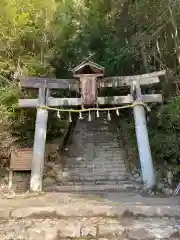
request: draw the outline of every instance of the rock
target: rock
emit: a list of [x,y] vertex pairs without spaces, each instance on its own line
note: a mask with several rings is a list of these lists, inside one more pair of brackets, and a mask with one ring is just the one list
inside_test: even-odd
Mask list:
[[50,177],[46,177],[43,181],[44,186],[50,186],[54,184],[56,182],[55,179],[54,179]]
[[47,176],[48,172],[52,169],[49,167],[45,166],[43,170],[43,175],[44,177]]
[[0,179],[0,185],[2,186],[6,186],[7,185],[9,181],[8,177],[2,177],[4,178]]
[[87,224],[83,224],[85,225],[81,227],[81,236],[86,238],[87,236],[90,237],[95,237],[97,233],[97,227],[96,226],[92,224],[90,225],[88,221],[87,220]]
[[57,181],[60,181],[62,178],[63,177],[62,166],[61,164],[56,164],[58,165],[54,165],[52,169],[46,173],[46,176],[54,179]]
[[161,182],[160,181],[157,185],[157,189],[161,191],[167,196],[172,196],[173,195],[173,191],[170,187],[166,186],[168,185]]
[[79,161],[83,161],[83,158],[81,157],[77,157],[76,160]]
[[57,172],[58,174],[58,172],[62,172],[62,165],[61,164],[57,164],[53,166],[53,170]]
[[133,229],[126,234],[126,236],[127,234],[129,238],[136,240],[142,240],[140,239],[144,240],[146,238],[148,239],[153,236],[150,236],[147,230],[143,228],[138,228],[140,229]]
[[166,174],[167,181],[170,186],[172,186],[173,179],[173,175],[172,171],[168,171]]
[[135,166],[131,164],[130,166],[132,174],[134,177],[135,178],[139,177],[140,175],[140,169]]
[[166,187],[162,189],[163,193],[168,196],[172,196],[173,194],[173,190],[170,188]]
[[4,239],[11,240],[9,239],[16,240],[14,239],[23,240],[27,239],[34,240],[58,240],[59,238],[58,228],[55,224],[54,221],[49,221],[43,220],[45,221],[40,220],[40,221],[36,219],[37,220],[29,220],[18,222],[16,222],[12,220],[9,221],[8,225],[2,224],[7,227],[8,230],[5,229],[1,227],[0,235],[0,239]]
[[164,188],[164,184],[160,182],[158,182],[156,187],[157,187],[158,190],[162,190]]
[[64,151],[68,152],[69,148],[67,146],[66,148],[65,146]]
[[56,227],[50,226],[46,225],[48,224],[43,223],[41,224],[40,224],[36,227],[27,229],[27,235],[28,239],[35,240],[47,240],[45,239],[50,240],[58,240],[59,238],[58,228],[55,226]]
[[136,178],[140,177],[140,174],[138,173],[137,172],[134,176],[134,178]]
[[155,194],[155,192],[154,191],[150,189],[142,188],[140,192],[141,196],[145,196],[143,197],[147,196],[146,197],[150,196],[154,196]]
[[60,172],[58,172],[56,176],[56,181],[59,182],[62,180],[63,175],[62,171]]
[[155,196],[155,191],[151,190],[150,189],[147,193],[147,197],[148,196],[152,197]]
[[137,177],[135,180],[138,182],[142,182],[142,180],[141,176]]
[[52,161],[48,161],[45,165],[46,167],[53,168],[55,163]]
[[56,178],[57,172],[53,169],[51,170],[47,173],[47,176],[52,178]]
[[114,223],[110,225],[108,222],[99,226],[99,234],[101,237],[110,235],[116,237],[114,236],[118,237],[116,236],[122,236],[124,232],[124,227],[121,225],[117,223]]
[[0,218],[6,219],[7,218],[8,219],[10,215],[10,209],[0,209]]
[[168,220],[160,219],[138,219],[140,220],[135,220],[132,225],[127,228],[129,228],[128,231],[127,236],[131,239],[137,240],[146,239],[177,239],[179,238],[179,234],[178,231],[172,221],[167,219]]

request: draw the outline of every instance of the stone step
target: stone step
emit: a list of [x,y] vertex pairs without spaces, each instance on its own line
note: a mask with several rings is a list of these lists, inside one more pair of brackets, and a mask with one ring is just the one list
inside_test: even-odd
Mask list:
[[137,184],[138,185],[133,184],[133,183],[115,184],[106,184],[98,185],[100,184],[94,185],[96,184],[88,185],[69,185],[67,182],[67,185],[64,185],[64,184],[60,186],[56,185],[52,186],[48,186],[44,188],[44,191],[47,192],[55,191],[56,192],[97,192],[112,191],[110,192],[119,191],[117,192],[122,191],[140,190],[141,188],[141,186]]
[[[100,144],[98,147],[97,142],[96,145],[95,143],[93,147],[92,145],[92,147],[94,151],[94,152],[99,153],[97,152],[102,153],[105,151],[108,152],[116,153],[117,151],[122,154],[124,154],[124,150],[120,148],[120,146],[118,145],[113,147],[110,145],[106,147],[104,143],[103,143],[102,147]],[[82,145],[83,146],[78,145],[78,146],[69,147],[69,150],[66,152],[70,155],[75,151],[73,150],[77,150],[77,148],[81,150],[83,153],[83,149],[87,147],[88,146]],[[80,153],[78,152],[76,153],[74,154],[76,154]]]
[[75,163],[71,163],[67,162],[66,163],[64,167],[64,168],[79,169],[77,168],[84,169],[93,169],[94,167],[94,171],[96,169],[101,169],[102,173],[104,169],[110,169],[110,172],[113,168],[113,171],[117,171],[122,169],[122,170],[126,169],[125,165],[124,163],[118,164],[97,164],[99,163],[95,164],[84,164],[79,162]]
[[112,163],[112,164],[110,163],[104,164],[104,161],[101,165],[101,163],[80,163],[82,162],[76,163],[71,163],[71,164],[67,162],[65,166],[65,167],[72,168],[80,167],[83,168],[94,168],[92,167],[97,168],[125,168],[125,164],[123,163]]
[[92,218],[100,216],[106,218],[115,218],[122,219],[123,217],[130,216],[137,218],[141,216],[148,218],[175,218],[180,219],[180,208],[179,204],[180,198],[176,197],[163,198],[158,196],[154,197],[143,197],[138,194],[124,193],[118,193],[106,192],[102,195],[97,193],[92,194],[84,193],[86,194],[62,193],[36,193],[30,192],[24,195],[3,195],[0,199],[0,219],[5,219],[7,220],[13,218],[15,221],[20,218],[39,218],[43,217],[58,218],[65,218],[72,217]]
[[89,177],[104,176],[104,177],[108,176],[112,176],[116,177],[125,175],[126,173],[126,171],[118,171],[116,172],[112,171],[114,172],[107,170],[108,171],[103,170],[99,171],[92,171],[92,169],[87,170],[85,171],[84,169],[84,171],[80,169],[79,170],[75,169],[70,171],[66,170],[68,171],[63,171],[63,176],[69,176],[67,175],[76,176],[84,176]]
[[71,157],[67,158],[67,162],[66,160],[67,165],[79,164],[86,165],[104,165],[121,165],[119,166],[124,165],[124,158],[115,157],[104,155],[100,156],[97,156],[92,159],[89,159],[85,156]]
[[[113,136],[113,133],[109,134],[108,133],[107,131],[104,135],[103,132],[96,132],[95,134],[93,133],[94,134],[83,135],[79,134],[75,136],[82,136],[82,138],[80,139],[85,140],[92,141],[93,144],[95,140],[96,141],[100,142],[97,140],[101,140],[103,142],[107,142],[109,138],[110,139],[112,140],[110,141],[116,140],[118,139],[116,133],[115,135],[115,131]],[[92,133],[93,129],[90,129],[90,130]],[[96,131],[98,130],[93,130],[95,131]]]
[[103,165],[107,164],[108,165],[113,164],[117,164],[121,165],[124,164],[124,158],[122,157],[117,156],[115,157],[104,155],[100,156],[93,157],[95,158],[91,160],[92,159],[87,159],[86,156],[71,157],[67,157],[67,163],[71,163],[72,165],[75,164],[87,164],[94,165],[92,164],[97,165],[95,164]]
[[178,220],[175,219],[149,218],[148,219],[144,218],[135,219],[131,218],[119,219],[109,218],[105,218],[101,217],[95,218],[67,218],[63,219],[55,218],[44,218],[20,219],[5,221],[1,220],[0,225],[0,239],[4,240],[9,239],[45,240],[68,239],[76,240],[89,239],[95,239],[100,240],[104,239],[111,240],[118,240],[122,239],[127,240],[149,240],[147,239],[156,240],[164,240],[162,239],[171,240],[176,240],[180,239],[180,236],[178,228]]
[[126,172],[126,168],[124,167],[106,167],[108,166],[102,167],[104,166],[99,167],[95,167],[91,166],[87,167],[83,166],[73,167],[68,166],[63,169],[64,172],[79,173],[86,173],[88,172],[94,174],[98,173],[96,174],[102,173],[102,174],[106,172],[107,173],[116,173],[114,174],[118,173],[120,174]]
[[94,162],[88,162],[90,163],[86,162],[77,161],[75,162],[67,162],[65,163],[65,167],[76,168],[80,167],[81,168],[102,168],[100,169],[105,168],[111,168],[116,169],[125,168],[125,166],[124,162],[115,163],[117,162],[110,163],[109,161],[109,163],[99,162],[98,161],[93,163]]
[[76,186],[81,185],[79,186],[85,185],[89,186],[96,185],[117,185],[132,184],[139,185],[137,184],[141,185],[138,182],[125,180],[120,180],[122,181],[118,180],[117,181],[113,180],[93,180],[95,181],[89,180],[84,181],[80,180],[76,180],[76,181],[60,182],[61,185],[67,185],[71,186],[78,185]]
[[66,180],[73,181],[96,181],[100,180],[104,181],[108,180],[107,181],[109,180],[118,181],[126,180],[129,176],[128,175],[116,176],[103,176],[105,175],[99,176],[88,176],[72,175],[74,176],[70,175],[69,175],[62,177],[62,181],[68,181]]
[[[108,152],[108,151],[113,152],[117,152],[117,151],[122,154],[124,154],[124,150],[120,148],[120,146],[119,145],[115,146],[110,146],[112,145],[108,146],[109,145],[105,146],[104,147],[104,142],[101,147],[101,145],[94,144],[96,145],[94,146],[93,147],[94,152],[99,153],[97,152],[101,153],[105,151]],[[71,147],[69,147],[67,153],[72,154],[75,149],[74,145],[71,149]],[[76,146],[76,151],[77,149],[77,147],[82,150],[83,152],[83,149],[81,149],[83,146]],[[86,147],[85,145],[84,147]],[[79,153],[78,151],[77,153]]]
[[125,179],[128,179],[126,178],[130,176],[124,173],[115,175],[113,174],[104,174],[98,173],[100,174],[83,173],[85,174],[72,173],[69,172],[60,176],[62,176],[62,179],[81,180],[89,180],[87,181],[92,180],[92,181],[97,180],[116,180],[114,181],[120,180],[120,181]]
[[110,179],[108,178],[113,177],[113,179],[129,176],[126,172],[118,172],[114,173],[113,171],[113,173],[107,172],[93,172],[95,173],[88,171],[90,172],[74,172],[76,171],[72,172],[68,171],[69,172],[63,172],[61,176],[65,178],[70,176],[71,177],[77,177],[88,178],[92,178],[94,179],[99,177],[101,179],[107,179],[105,178]]
[[[120,148],[120,146],[119,145],[115,146],[108,145],[106,147],[104,142],[102,145],[98,145],[98,143],[94,143],[96,144],[92,144],[92,150],[97,153],[98,152],[109,151],[114,152],[118,151],[124,154],[124,150]],[[71,154],[76,150],[78,149],[82,151],[83,153],[84,148],[89,147],[83,144],[81,145],[79,144],[71,147],[69,146],[67,153],[70,154]],[[79,153],[78,151],[77,154]]]
[[79,183],[81,185],[85,185],[85,184],[89,185],[104,184],[121,184],[130,183],[128,184],[133,183],[138,183],[139,185],[139,182],[138,182],[133,179],[128,179],[124,180],[126,179],[119,180],[115,179],[113,180],[105,179],[102,179],[98,180],[87,180],[83,181],[81,180],[77,180],[70,182],[72,181],[68,181],[68,183],[77,184]]
[[78,157],[76,158],[71,158],[67,159],[66,164],[67,162],[67,165],[79,164],[96,165],[116,165],[116,164],[120,166],[124,165],[124,159],[118,158],[106,157],[101,159],[103,160],[99,160],[102,158],[100,157],[96,158],[93,160],[87,160],[82,157]]
[[119,162],[123,161],[124,163],[124,156],[122,154],[118,153],[117,152],[113,154],[111,152],[110,154],[107,152],[102,151],[102,152],[93,153],[92,156],[93,154],[93,159],[89,159],[87,158],[88,154],[87,152],[82,153],[84,154],[78,153],[73,153],[69,155],[68,153],[67,156],[67,160],[70,161],[80,161],[79,159],[83,159],[81,161],[88,162],[99,162],[99,161],[101,162],[106,161],[107,163],[112,162]]
[[94,169],[94,172],[92,168],[87,169],[87,168],[72,169],[68,169],[67,167],[66,172],[64,168],[63,172],[65,176],[69,174],[74,175],[79,175],[94,176],[98,175],[103,176],[110,176],[108,175],[113,176],[111,175],[116,176],[117,176],[121,175],[126,174],[126,170],[124,169],[116,169],[116,171],[113,169],[106,169],[106,170],[102,168],[100,169]]
[[86,171],[86,169],[94,169],[94,171],[101,170],[102,173],[104,170],[107,171],[109,170],[111,172],[121,171],[126,170],[125,164],[112,164],[114,165],[108,164],[110,165],[102,164],[103,165],[99,164],[81,164],[79,163],[75,164],[71,164],[69,163],[64,166],[64,169],[68,169],[69,171],[69,169],[73,170],[77,169],[78,170],[82,170]]

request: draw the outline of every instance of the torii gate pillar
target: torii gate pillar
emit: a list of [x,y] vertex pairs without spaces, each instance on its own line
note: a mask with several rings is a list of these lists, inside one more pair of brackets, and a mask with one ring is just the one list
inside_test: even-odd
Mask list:
[[[34,192],[41,192],[42,190],[42,186],[44,163],[45,146],[46,142],[47,123],[48,119],[48,111],[49,110],[37,108],[36,120],[35,131],[34,142],[33,153],[32,164],[31,175],[30,186],[30,190]],[[43,86],[43,87],[39,89],[39,97],[38,101],[39,105],[46,105],[46,98],[49,93],[48,91],[47,93],[46,85]]]
[[[155,174],[153,164],[150,146],[149,141],[147,126],[146,119],[145,110],[143,105],[135,105],[133,109],[134,118],[135,122],[136,135],[138,147],[139,157],[140,161],[142,178],[144,185],[143,191],[144,190],[152,189],[155,186],[156,182]],[[134,103],[138,102],[142,102],[142,97],[140,85],[138,81],[137,81],[133,83],[134,85],[132,88],[136,94],[135,101]]]

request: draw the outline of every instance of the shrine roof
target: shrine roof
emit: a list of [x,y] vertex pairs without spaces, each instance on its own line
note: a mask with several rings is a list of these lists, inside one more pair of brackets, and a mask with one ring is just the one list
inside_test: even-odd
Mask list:
[[104,67],[103,67],[98,64],[88,60],[86,61],[85,61],[80,64],[74,68],[72,70],[73,74],[97,74],[101,73],[104,74],[104,69],[105,71]]

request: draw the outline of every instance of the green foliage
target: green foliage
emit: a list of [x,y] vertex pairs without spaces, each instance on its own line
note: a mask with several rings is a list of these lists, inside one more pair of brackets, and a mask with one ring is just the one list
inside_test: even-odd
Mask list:
[[162,106],[159,111],[158,116],[159,124],[163,130],[169,131],[168,132],[173,130],[174,131],[178,134],[180,131],[180,97],[178,96],[176,97],[172,97],[168,102],[168,104]]
[[8,82],[8,80],[1,76],[0,89],[0,119],[1,123],[5,124],[6,121],[13,116],[13,113],[15,109],[17,106],[19,92],[19,88],[17,85],[10,82]]
[[151,142],[154,154],[156,156],[157,160],[158,161],[163,162],[164,160],[170,162],[168,163],[176,164],[177,162],[180,158],[180,143],[179,139],[180,135],[180,123],[179,125],[180,117],[180,97],[174,97],[167,104],[160,107],[157,116],[157,127],[153,129],[153,130],[150,136],[151,136]]

